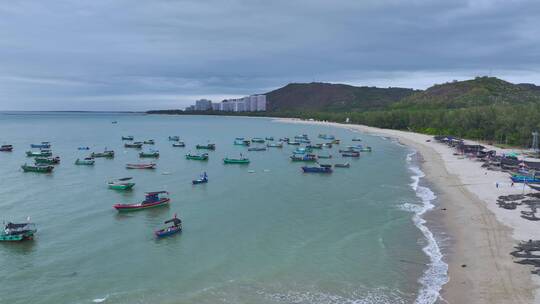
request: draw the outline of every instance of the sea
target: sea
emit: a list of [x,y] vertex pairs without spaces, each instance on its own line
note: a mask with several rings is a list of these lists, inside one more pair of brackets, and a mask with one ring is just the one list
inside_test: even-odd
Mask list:
[[[441,287],[447,280],[447,267],[435,233],[427,227],[424,215],[436,205],[436,194],[429,188],[414,151],[391,139],[328,126],[288,123],[268,118],[148,115],[133,113],[0,112],[0,144],[13,144],[14,152],[0,152],[0,220],[6,222],[35,222],[38,230],[34,241],[0,243],[0,303],[20,304],[79,303],[149,303],[158,304],[195,303],[290,303],[301,304],[436,303]],[[341,140],[340,144],[314,153],[332,154],[332,159],[321,159],[319,163],[330,164],[349,162],[351,168],[335,168],[332,174],[306,174],[301,171],[302,164],[288,159],[296,145],[253,152],[233,144],[235,138],[274,137],[273,141],[306,133],[313,143],[324,143],[319,134],[332,135]],[[53,154],[60,156],[61,162],[51,174],[22,172],[21,165],[33,162],[25,154],[32,143],[51,142]],[[162,190],[170,192],[171,206],[120,214],[111,206],[116,203],[135,203],[143,200],[145,192]],[[121,136],[132,135],[137,140],[155,139],[155,145],[144,145],[143,150],[159,150],[159,159],[138,159],[139,150],[125,148]],[[156,239],[154,232],[176,214],[183,222],[183,232],[167,238]],[[115,159],[96,159],[95,166],[76,166],[74,160],[105,149],[115,150]],[[342,158],[338,150],[354,144],[371,145],[373,152],[362,153],[360,158]],[[136,184],[132,191],[122,192],[108,189],[107,181],[130,176]],[[156,170],[127,170],[126,163],[152,162],[157,164]],[[237,158],[241,155],[250,159],[250,165],[223,165],[223,157]],[[184,159],[189,153],[209,152],[207,162]],[[185,148],[174,147],[167,137],[178,135],[186,144]],[[195,150],[196,144],[215,143],[216,151]],[[204,171],[209,175],[208,184],[191,185]]]

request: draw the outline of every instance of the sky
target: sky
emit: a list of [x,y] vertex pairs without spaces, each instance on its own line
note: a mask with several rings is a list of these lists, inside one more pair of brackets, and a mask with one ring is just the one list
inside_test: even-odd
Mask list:
[[220,0],[175,1],[171,0],[138,1],[110,0],[75,1],[12,0],[0,2],[0,110],[138,110],[183,108],[199,98],[217,100],[267,92],[292,82],[330,82],[383,87],[396,86],[423,89],[434,84],[486,75],[499,77],[512,82],[526,82],[540,84],[540,0],[272,0]]

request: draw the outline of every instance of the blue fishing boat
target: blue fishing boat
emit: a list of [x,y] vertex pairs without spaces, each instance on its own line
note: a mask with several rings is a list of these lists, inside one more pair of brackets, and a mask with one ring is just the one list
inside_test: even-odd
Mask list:
[[515,183],[519,183],[536,184],[540,184],[540,176],[535,174],[536,175],[523,175],[515,174],[511,176],[511,180]]
[[332,170],[330,166],[321,166],[313,167],[303,166],[302,169],[304,173],[332,173],[333,170]]
[[309,154],[305,154],[307,155],[293,155],[289,158],[293,161],[311,162],[313,162],[317,161],[317,157],[315,155]]
[[265,151],[268,149],[265,147],[251,147],[253,148],[248,148],[248,151]]
[[192,184],[196,185],[194,184],[199,184],[208,183],[208,177],[206,172],[204,172],[199,179],[194,180],[193,179]]
[[52,146],[51,145],[49,142],[42,142],[39,144],[30,144],[31,148],[48,149]]
[[234,142],[234,145],[246,146],[250,146],[250,143],[252,143],[248,140],[243,139],[245,138],[236,138]]
[[179,136],[169,136],[168,139],[170,141],[178,141],[180,140]]
[[173,218],[164,222],[164,224],[167,224],[172,223],[172,225],[162,229],[155,231],[154,233],[157,238],[161,238],[170,236],[178,233],[182,231],[182,222],[179,218],[178,219],[176,213]]

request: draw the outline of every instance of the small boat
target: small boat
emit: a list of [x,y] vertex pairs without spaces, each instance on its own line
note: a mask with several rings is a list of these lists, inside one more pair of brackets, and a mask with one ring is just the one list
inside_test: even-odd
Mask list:
[[5,152],[9,152],[13,151],[13,146],[11,145],[1,145],[0,147],[0,151]]
[[107,183],[108,187],[109,188],[115,190],[131,190],[135,185],[135,183],[129,181],[132,180],[132,177],[126,177],[124,178],[120,178],[112,180]]
[[152,139],[147,140],[143,141],[144,144],[153,145],[155,144],[155,141]]
[[323,147],[323,145],[321,144],[315,144],[311,145],[307,145],[306,148],[311,149],[322,149]]
[[320,159],[331,159],[332,157],[332,155],[328,154],[326,155],[320,154],[316,156]]
[[122,136],[122,140],[127,140],[131,141],[134,140],[134,136]]
[[283,148],[283,143],[279,142],[281,143],[267,143],[266,147],[267,146],[269,148]]
[[37,157],[34,159],[36,164],[59,164],[60,162],[60,157],[58,156],[54,156],[56,157]]
[[372,152],[372,148],[369,146],[365,147],[362,147],[357,150],[357,151],[362,152]]
[[304,154],[312,152],[312,150],[306,147],[307,148],[298,148],[293,151],[293,154]]
[[511,177],[512,182],[517,183],[537,184],[540,184],[540,175],[533,174],[529,175],[513,174]]
[[75,165],[87,165],[89,166],[94,165],[95,161],[94,158],[90,157],[89,157],[82,159],[82,160],[78,158],[75,162]]
[[208,177],[206,173],[207,172],[204,172],[199,179],[193,180],[192,179],[192,184],[197,184],[208,183]]
[[110,122],[113,124],[117,124],[119,122],[115,121]]
[[215,150],[216,148],[215,144],[210,144],[202,145],[198,144],[197,146],[196,144],[196,149],[202,149],[211,150]]
[[26,154],[29,157],[48,157],[52,156],[52,151],[50,150],[42,150],[38,151],[27,151]]
[[249,164],[250,162],[250,160],[249,159],[244,157],[241,155],[240,154],[240,158],[234,159],[236,158],[224,158],[223,160],[224,164]]
[[22,168],[24,172],[30,172],[45,173],[49,173],[53,171],[54,167],[55,166],[38,164],[34,165],[29,165],[25,164],[20,167]]
[[172,144],[173,147],[185,147],[185,143],[183,141],[179,141],[177,142]]
[[335,139],[331,141],[332,144],[339,145],[340,144],[340,140],[339,139]]
[[48,149],[52,146],[51,145],[49,142],[43,142],[39,144],[30,144],[31,148]]
[[180,140],[179,136],[169,136],[168,139],[170,141],[178,141]]
[[539,185],[535,185],[529,184],[527,186],[534,190],[539,191],[540,191],[540,187]]
[[265,137],[265,140],[268,141],[274,141],[274,137]]
[[164,222],[164,224],[167,224],[172,223],[172,225],[167,227],[166,228],[155,231],[154,233],[157,238],[161,238],[173,235],[178,233],[182,231],[182,222],[181,220],[177,218],[176,213],[173,218]]
[[332,148],[333,146],[333,144],[331,143],[323,143],[322,146],[326,148]]
[[348,152],[344,152],[342,153],[342,157],[356,157],[354,158],[360,157],[360,152],[356,151],[350,151]]
[[139,153],[139,157],[142,158],[158,158],[160,154],[159,155],[159,151],[155,150],[153,150],[146,152],[142,151]]
[[339,153],[355,152],[359,152],[360,148],[361,147],[355,146],[348,146],[344,149],[339,149]]
[[317,159],[316,155],[311,154],[308,154],[304,155],[293,155],[289,158],[293,161],[310,162],[316,162],[317,160]]
[[318,137],[322,139],[329,140],[333,140],[336,138],[332,135],[323,134],[319,134]]
[[353,138],[352,141],[354,141],[359,142],[363,140],[357,137]]
[[141,164],[126,164],[126,168],[129,169],[155,169],[157,165],[154,163],[143,164],[145,163]]
[[248,140],[242,139],[244,138],[240,139],[237,138],[236,140],[235,138],[234,145],[246,146],[250,146],[250,143],[252,143]]
[[332,173],[333,169],[332,171],[331,167],[325,166],[321,166],[313,167],[303,166],[302,169],[304,173]]
[[124,147],[127,148],[135,148],[139,149],[142,148],[143,143],[141,142],[135,142],[131,143],[128,143],[124,144]]
[[87,147],[78,147],[78,150],[90,150],[90,148],[86,146]]
[[265,147],[251,147],[253,148],[248,148],[248,151],[265,151],[268,149]]
[[350,166],[350,164],[348,163],[338,163],[333,165],[335,166],[333,167],[338,168],[349,168]]
[[165,191],[160,191],[156,192],[149,192],[145,194],[145,200],[139,203],[131,204],[116,204],[112,206],[120,212],[138,211],[150,208],[165,206],[169,204],[170,200],[168,196],[169,193]]
[[190,153],[185,156],[187,160],[196,160],[205,161],[209,158],[207,153],[199,154],[192,154]]
[[308,140],[309,138],[307,134],[303,134],[301,135],[297,135],[293,137],[296,139],[301,139]]
[[291,140],[287,137],[283,137],[285,138],[280,138],[279,141],[282,142],[288,142]]
[[300,145],[300,142],[296,141],[288,141],[287,144],[290,145]]
[[296,139],[297,142],[306,144],[310,144],[311,142],[311,140],[307,139]]
[[92,157],[90,158],[114,158],[115,153],[114,152],[113,150],[104,150],[104,152],[92,152],[90,156]]
[[4,230],[0,234],[0,241],[15,241],[32,240],[37,230],[34,223],[12,223],[10,222],[4,225]]
[[258,137],[256,138],[252,138],[251,141],[253,143],[264,143],[265,141],[266,140],[262,138],[258,138]]

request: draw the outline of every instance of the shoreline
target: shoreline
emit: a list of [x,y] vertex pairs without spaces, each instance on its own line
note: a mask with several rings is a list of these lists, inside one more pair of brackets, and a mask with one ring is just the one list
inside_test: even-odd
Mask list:
[[[480,163],[467,159],[457,159],[450,148],[442,144],[432,141],[432,136],[404,131],[377,128],[359,125],[312,121],[277,117],[276,121],[291,123],[314,124],[344,128],[358,132],[394,138],[401,143],[414,149],[420,156],[420,166],[425,175],[425,179],[432,187],[437,196],[437,204],[425,217],[428,226],[432,221],[443,226],[449,239],[449,246],[443,246],[444,261],[448,263],[448,282],[443,285],[438,303],[540,303],[539,283],[540,279],[530,273],[531,267],[514,263],[510,253],[519,241],[538,238],[538,228],[535,223],[520,218],[518,212],[508,212],[498,207],[495,203],[498,196],[521,193],[521,187],[510,187],[508,175],[501,172],[488,171],[480,167]],[[501,183],[499,187],[495,188],[495,183]]]

